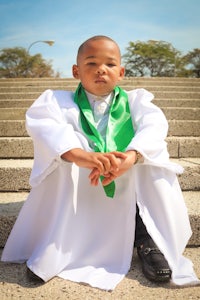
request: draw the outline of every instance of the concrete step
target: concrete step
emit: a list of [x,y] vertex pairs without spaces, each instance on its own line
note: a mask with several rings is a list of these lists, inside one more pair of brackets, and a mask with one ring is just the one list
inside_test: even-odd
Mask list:
[[[189,286],[186,288],[180,288],[171,286],[170,283],[161,283],[157,284],[148,280],[142,275],[141,264],[135,251],[134,251],[132,263],[130,267],[130,270],[123,280],[118,285],[114,291],[106,291],[91,287],[87,285],[73,282],[56,277],[44,284],[38,284],[31,281],[27,276],[27,268],[25,263],[21,264],[13,264],[0,262],[0,294],[2,300],[48,300],[52,299],[63,300],[145,300],[168,300],[199,300],[199,286]],[[200,262],[199,257],[200,247],[187,247],[184,252],[185,256],[192,260],[197,276],[200,277]]]
[[168,150],[171,158],[185,158],[189,157],[191,158],[200,157],[200,137],[184,137],[186,136],[180,137],[173,136],[168,136],[166,140],[168,144]]
[[[17,191],[25,191],[30,189],[29,180],[31,170],[33,163],[33,159],[0,159],[0,191],[8,191],[12,192]],[[189,190],[200,190],[200,158],[182,158],[178,159],[173,159],[171,160],[183,166],[185,170],[183,174],[179,175],[179,180],[181,187],[184,191]]]
[[197,137],[199,136],[200,128],[200,120],[168,120],[169,128],[168,132],[168,136],[193,136]]
[[15,158],[19,159],[28,158],[33,158],[33,146],[32,139],[29,137],[0,137],[0,158]]
[[[200,120],[200,108],[192,108],[186,107],[182,108],[178,107],[161,107],[165,115],[168,120],[174,120],[172,119],[179,120]],[[20,108],[0,108],[0,120],[24,120],[27,109],[22,107]]]
[[30,190],[29,180],[31,169],[32,169],[33,161],[32,159],[3,159],[5,160],[0,160],[0,191],[25,191]]
[[[156,105],[160,107],[181,107],[200,108],[200,99],[156,99],[152,102]],[[5,100],[1,99],[0,102],[0,108],[27,108],[31,106],[35,100],[36,99],[10,100]]]
[[182,158],[178,159],[170,159],[176,163],[180,164],[184,169],[184,173],[180,175],[178,175],[179,182],[182,190],[184,191],[189,190],[194,190],[192,191],[199,190],[200,190],[200,158]]
[[[4,247],[5,243],[10,232],[18,215],[21,208],[28,195],[28,192],[7,192],[3,193],[0,193],[0,247]],[[200,246],[200,226],[199,228],[200,220],[200,191],[193,192],[195,191],[182,192],[184,197],[190,219],[193,234],[189,242],[189,245],[194,246]]]
[[[7,100],[24,99],[37,99],[40,95],[42,93],[38,92],[34,92],[20,93],[21,92],[15,93],[8,93],[4,92],[6,93],[0,93],[0,102],[2,98],[2,100]],[[72,88],[71,90],[73,90]]]
[[[27,100],[23,99],[25,100],[1,100],[0,103],[0,108],[29,108],[33,103],[35,99]],[[196,108],[198,104],[199,103],[197,103]]]
[[[168,85],[177,86],[181,85],[184,86],[199,86],[200,79],[198,78],[168,77],[125,77],[121,82],[120,80],[120,84],[125,85],[135,84],[138,85],[148,85],[159,86],[157,85],[170,86]],[[80,80],[77,80],[71,77],[72,78],[18,78],[0,79],[0,86],[8,86],[6,87],[13,86],[44,86],[50,84],[57,84],[57,85],[71,83],[78,84]]]
[[[163,90],[165,91],[154,91],[154,94],[155,98],[170,99],[175,99],[173,98],[180,99],[200,99],[200,92],[196,91],[192,92],[188,91],[179,91],[181,92],[173,91],[167,91]],[[0,99],[6,100],[7,99],[31,99],[35,99],[41,94],[40,90],[39,92],[30,92],[30,91],[26,93],[20,92],[8,92],[0,93]],[[132,84],[131,86],[126,86],[126,90],[132,90],[133,88]],[[74,91],[76,87],[71,86],[69,90],[70,90]]]
[[199,87],[200,79],[198,78],[193,78],[195,79],[194,82],[192,78],[178,78],[180,79],[174,78],[164,78],[166,79],[158,78],[138,78],[134,77],[130,79],[128,78],[126,78],[118,83],[123,86],[128,86],[147,87],[161,87],[161,85],[164,89],[170,87],[179,87],[177,88],[184,87],[182,88],[189,87]]
[[21,208],[28,195],[28,192],[21,192],[15,193],[11,192],[13,193],[0,193],[0,247],[4,247],[5,243],[12,228]]
[[[10,79],[0,79],[0,87],[35,87],[33,86],[38,87],[59,86],[65,86],[66,84],[73,85],[78,85],[80,81],[73,78],[49,78],[17,78],[13,79],[9,78]],[[196,83],[194,80],[193,84],[196,85]],[[190,86],[192,85],[190,84],[189,84]]]
[[[163,108],[167,107],[188,108],[186,107],[195,108],[200,108],[200,99],[156,99],[152,101],[152,102],[159,107],[163,107]],[[1,106],[1,101],[0,104]]]
[[25,126],[25,121],[23,120],[0,120],[0,133],[1,137],[7,137],[11,136],[15,137],[24,136],[24,137],[28,136]]
[[[32,141],[30,137],[0,137],[0,158],[33,158],[33,146]],[[195,157],[200,157],[200,137],[167,137],[168,146],[168,150],[170,154],[170,157],[176,158]]]
[[177,86],[199,86],[200,79],[199,78],[195,78],[167,77],[126,77],[119,83],[122,84],[128,84],[126,85],[134,84],[141,85],[146,84],[155,86],[155,85],[159,86],[157,85],[170,86],[168,85]]
[[[198,137],[199,135],[200,124],[200,120],[168,120],[169,126],[168,136],[191,136]],[[28,135],[25,128],[25,121],[23,120],[0,120],[0,136],[5,137],[15,137],[24,136],[24,137],[28,136]]]
[[178,107],[161,107],[161,108],[165,115],[168,120],[200,120],[200,108],[190,108],[186,107],[182,108]]
[[25,119],[25,115],[27,110],[27,108],[0,108],[0,120],[23,120]]
[[[65,84],[61,83],[60,85],[58,84],[52,84],[52,83],[41,86],[30,85],[15,86],[0,86],[0,93],[27,93],[32,92],[32,93],[36,92],[36,93],[40,92],[41,93],[46,89],[56,89],[67,90],[68,88],[73,89],[74,89],[78,86],[77,82],[73,83],[74,82],[66,82]],[[200,86],[188,86],[182,85],[184,86],[175,86],[177,85],[172,86],[170,85],[166,86],[156,85],[150,85],[144,84],[142,87],[152,92],[158,91],[189,92],[200,92]],[[133,82],[132,84],[126,82],[124,83],[120,83],[120,86],[125,89],[128,87],[132,87],[132,89],[139,87],[140,88],[141,86]]]

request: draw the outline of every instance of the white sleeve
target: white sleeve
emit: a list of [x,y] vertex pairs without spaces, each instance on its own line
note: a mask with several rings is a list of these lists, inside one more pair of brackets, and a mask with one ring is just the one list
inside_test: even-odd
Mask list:
[[168,123],[165,116],[160,108],[155,105],[151,102],[154,98],[153,94],[144,89],[136,89],[127,93],[129,98],[129,102],[132,119],[135,132],[135,136],[134,137],[128,146],[126,150],[132,150],[134,149],[138,151],[143,155],[144,159],[144,164],[148,164],[160,166],[165,167],[179,173],[183,171],[182,167],[169,161],[169,154],[167,150],[167,144],[165,140],[167,136],[168,130]]
[[26,114],[26,128],[33,141],[34,147],[34,163],[30,179],[30,184],[33,186],[37,185],[61,163],[63,162],[59,155],[73,148],[82,148],[81,144],[76,134],[72,125],[66,122],[68,121],[64,117],[62,111],[58,103],[63,97],[67,100],[67,96],[72,98],[72,93],[70,92],[47,90],[38,98],[28,110]]

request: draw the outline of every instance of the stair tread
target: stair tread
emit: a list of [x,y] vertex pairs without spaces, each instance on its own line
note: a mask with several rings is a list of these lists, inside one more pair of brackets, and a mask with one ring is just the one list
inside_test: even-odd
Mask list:
[[[33,163],[33,159],[0,159],[0,168],[10,168],[16,168],[31,167]],[[192,158],[188,157],[190,158],[173,158],[169,160],[172,161],[172,162],[180,164],[184,167],[189,166],[200,166],[200,158]]]

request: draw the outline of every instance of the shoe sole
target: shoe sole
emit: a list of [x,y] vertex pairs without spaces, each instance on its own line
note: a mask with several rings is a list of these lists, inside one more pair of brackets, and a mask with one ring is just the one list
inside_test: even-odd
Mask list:
[[[151,281],[158,282],[169,282],[171,278],[171,272],[169,270],[165,270],[170,272],[161,275],[160,273],[160,275],[156,274],[155,276],[155,272],[152,268],[152,272],[150,274],[149,270],[150,272],[150,268],[149,265],[147,270],[143,264],[142,269],[143,273],[145,277]],[[163,271],[165,271],[164,269]]]

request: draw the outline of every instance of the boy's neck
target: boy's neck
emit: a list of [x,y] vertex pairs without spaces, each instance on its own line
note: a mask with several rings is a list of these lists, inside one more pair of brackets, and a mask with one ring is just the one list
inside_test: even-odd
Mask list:
[[99,96],[91,93],[86,90],[85,90],[87,97],[96,101],[102,101],[106,99],[106,98],[112,94],[114,93],[112,92],[108,94]]

